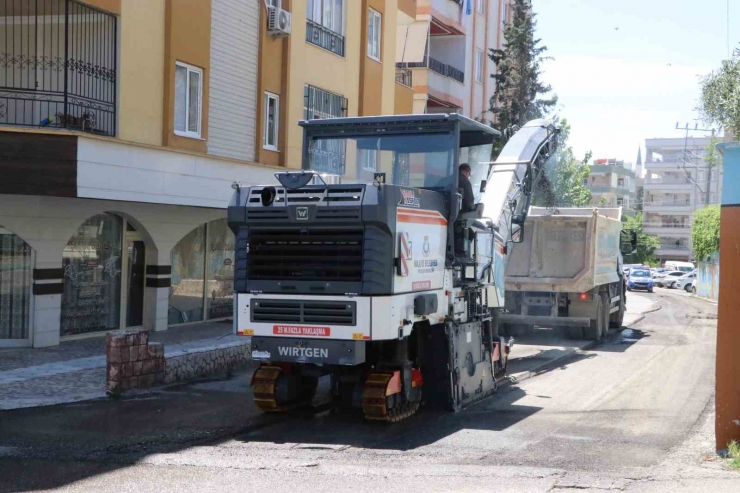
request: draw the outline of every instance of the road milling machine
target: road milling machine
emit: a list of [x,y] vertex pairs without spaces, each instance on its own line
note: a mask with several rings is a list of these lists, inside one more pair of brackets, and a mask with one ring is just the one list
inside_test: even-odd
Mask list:
[[[313,398],[319,378],[329,376],[333,396],[362,409],[366,419],[396,422],[413,414],[422,402],[441,403],[455,411],[493,394],[506,372],[511,343],[499,335],[497,318],[503,306],[507,257],[525,233],[523,229],[535,183],[546,162],[555,151],[558,130],[547,120],[534,120],[513,133],[495,162],[490,161],[492,146],[500,131],[457,114],[423,114],[300,121],[304,134],[302,170],[275,173],[278,183],[261,186],[234,185],[235,192],[228,209],[228,222],[236,237],[234,325],[236,334],[251,337],[252,359],[260,364],[252,379],[255,403],[264,411],[283,411]],[[463,212],[458,166],[469,163],[476,206]]]

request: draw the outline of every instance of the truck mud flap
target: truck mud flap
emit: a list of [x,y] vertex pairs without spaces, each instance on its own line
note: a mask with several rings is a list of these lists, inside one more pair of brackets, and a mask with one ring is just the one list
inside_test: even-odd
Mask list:
[[254,336],[251,341],[252,359],[256,361],[267,362],[311,363],[320,364],[349,365],[358,365],[365,362],[366,352],[366,341],[354,340],[324,340],[300,338],[290,338]]
[[590,319],[583,317],[564,317],[542,316],[527,315],[501,314],[499,317],[499,323],[519,324],[536,325],[548,327],[562,326],[569,327],[586,327],[590,326]]

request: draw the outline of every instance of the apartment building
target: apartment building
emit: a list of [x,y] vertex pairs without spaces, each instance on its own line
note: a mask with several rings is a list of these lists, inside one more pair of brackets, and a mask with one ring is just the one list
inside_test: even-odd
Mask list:
[[230,317],[233,309],[234,239],[225,222],[225,212],[235,181],[247,185],[273,181],[276,170],[301,167],[302,138],[299,119],[412,112],[413,88],[396,78],[395,61],[398,17],[416,15],[414,0],[39,0],[32,2],[6,2],[0,9],[0,155],[0,347],[51,346],[67,339],[92,336],[123,328],[164,330],[172,326]]
[[414,90],[413,113],[459,113],[480,121],[490,121],[489,102],[494,93],[495,85],[490,76],[495,70],[495,66],[488,56],[490,48],[501,48],[503,41],[503,25],[510,16],[508,0],[417,0],[413,22],[399,24],[396,60],[399,71],[408,73]]
[[632,165],[621,160],[611,159],[597,159],[590,165],[589,176],[584,179],[584,186],[588,188],[592,195],[591,206],[622,207],[624,214],[632,215],[635,213],[637,177],[632,169]]
[[645,232],[660,237],[660,245],[655,254],[662,262],[669,260],[693,260],[693,252],[691,244],[691,228],[694,212],[707,205],[717,205],[721,184],[721,169],[709,169],[705,160],[706,149],[710,142],[709,138],[658,138],[646,140],[646,150],[643,210],[643,227]]

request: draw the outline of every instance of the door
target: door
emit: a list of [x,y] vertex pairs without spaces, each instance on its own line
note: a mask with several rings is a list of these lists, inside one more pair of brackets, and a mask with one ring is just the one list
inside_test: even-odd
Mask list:
[[125,327],[138,327],[143,325],[144,295],[145,271],[145,245],[143,241],[128,239],[126,247],[127,252],[126,291],[126,316]]

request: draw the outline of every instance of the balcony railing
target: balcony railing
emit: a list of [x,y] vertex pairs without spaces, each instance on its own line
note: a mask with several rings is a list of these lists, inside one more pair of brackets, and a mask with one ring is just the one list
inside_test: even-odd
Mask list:
[[686,229],[691,228],[691,223],[685,223],[687,224],[679,223],[671,223],[649,222],[644,222],[643,225],[644,228],[657,228],[680,229]]
[[691,181],[687,178],[663,178],[657,177],[659,178],[650,178],[646,179],[645,184],[655,184],[676,185],[691,184]]
[[36,0],[32,2],[6,2],[0,16],[3,32],[0,36],[0,124],[19,126],[63,128],[111,136],[116,135],[117,25],[116,17],[88,7],[73,0]]
[[439,74],[453,79],[461,83],[464,83],[464,72],[447,64],[439,61],[429,56],[425,56],[423,61],[419,62],[397,63],[397,68],[427,68]]
[[311,43],[335,54],[344,57],[345,55],[345,40],[344,36],[310,20],[307,20],[306,35],[306,40]]
[[396,82],[402,84],[406,86],[412,87],[412,71],[409,69],[400,68],[396,68],[395,79],[396,77]]
[[644,206],[677,206],[682,207],[691,205],[691,201],[687,198],[688,199],[670,200],[662,200],[648,201],[644,202]]
[[656,248],[658,249],[671,250],[689,251],[689,246],[687,245],[671,243],[667,243],[662,243]]

